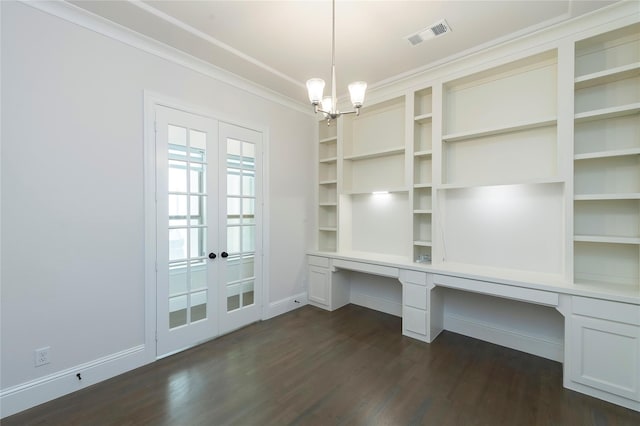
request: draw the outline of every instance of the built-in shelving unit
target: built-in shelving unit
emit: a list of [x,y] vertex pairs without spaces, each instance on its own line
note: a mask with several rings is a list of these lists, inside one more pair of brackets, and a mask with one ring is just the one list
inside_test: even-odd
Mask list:
[[342,194],[363,194],[382,191],[395,192],[408,190],[405,180],[404,98],[398,98],[369,107],[363,110],[360,116],[343,116],[343,171]]
[[596,283],[604,288],[621,286],[640,289],[640,63],[640,23],[625,28],[577,42],[575,49],[574,183],[574,281],[578,283]]
[[433,219],[432,202],[433,174],[433,97],[432,88],[428,87],[414,93],[413,118],[413,182],[412,191],[413,213],[413,261],[421,263],[431,263],[433,239],[432,232]]
[[556,51],[550,51],[446,83],[444,89],[442,152],[443,157],[442,180],[443,185],[491,185],[502,182],[515,183],[558,177],[557,154],[557,64]]
[[[397,256],[424,263],[479,266],[517,273],[540,273],[563,280],[607,286],[616,284],[636,288],[640,275],[640,43],[640,23],[629,27],[575,42],[575,53],[559,70],[558,50],[552,49],[447,80],[446,77],[412,89],[399,96],[367,104],[359,116],[345,115],[328,127],[324,121],[319,123],[318,179],[318,248],[330,251],[355,251]],[[557,82],[574,80],[574,111],[567,106]]]
[[338,143],[337,126],[334,121],[328,127],[324,121],[319,124],[318,167],[318,183],[319,187],[318,194],[318,249],[321,251],[337,251],[338,233],[338,193],[337,189],[338,179]]
[[442,183],[436,186],[439,209],[443,213],[439,220],[442,237],[442,256],[438,256],[438,262],[475,265],[501,269],[550,274],[561,278],[565,275],[563,243],[564,180],[559,170],[558,147],[557,51],[553,50],[447,82],[443,84],[442,153]]
[[406,109],[404,95],[364,107],[359,116],[353,115],[342,116],[339,128],[342,146],[339,162],[341,166],[339,187],[341,215],[339,220],[340,236],[339,245],[341,250],[366,252],[387,255],[408,256],[406,246],[410,229],[407,224],[410,183],[407,178],[405,131],[405,121]]
[[[319,246],[338,253],[310,255],[309,301],[331,310],[350,302],[402,316],[404,334],[430,342],[443,328],[510,344],[517,349],[544,347],[539,353],[564,362],[564,386],[637,410],[640,409],[640,387],[637,350],[640,336],[637,311],[640,292],[640,23],[635,15],[608,19],[597,26],[564,33],[556,42],[535,43],[507,54],[501,47],[489,56],[482,55],[409,77],[400,84],[375,90],[359,116],[348,115],[338,119],[337,138],[321,127],[319,167]],[[625,356],[600,356],[603,346]],[[545,306],[527,307],[524,311],[522,300]],[[492,296],[500,296],[506,304],[496,303]],[[524,327],[510,328],[515,319]]]

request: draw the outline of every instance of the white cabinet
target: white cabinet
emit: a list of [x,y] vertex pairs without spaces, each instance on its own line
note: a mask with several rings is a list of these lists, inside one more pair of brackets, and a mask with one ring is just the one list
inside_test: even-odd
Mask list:
[[432,342],[442,330],[442,299],[440,301],[438,292],[434,290],[433,281],[433,275],[428,273],[409,270],[401,270],[399,278],[403,287],[402,322],[403,330],[403,335],[427,342]]
[[332,272],[331,261],[328,257],[314,256],[308,256],[308,299],[310,304],[331,311],[339,308],[349,303],[349,292],[348,279],[339,272]]
[[326,268],[310,265],[309,268],[309,279],[308,298],[310,303],[317,306],[325,307],[329,307],[330,283],[330,271]]
[[572,313],[567,322],[566,336],[568,349],[565,361],[565,383],[567,387],[631,408],[640,409],[640,306],[582,297],[572,297]]

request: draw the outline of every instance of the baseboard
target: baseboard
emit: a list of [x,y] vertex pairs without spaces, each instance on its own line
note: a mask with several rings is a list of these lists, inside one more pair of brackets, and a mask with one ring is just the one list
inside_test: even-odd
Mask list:
[[[150,361],[144,345],[140,345],[98,359],[93,361],[70,368],[27,382],[4,389],[0,391],[0,419],[52,400],[113,377],[144,365]],[[81,374],[81,380],[78,379],[77,374]]]
[[603,400],[635,411],[640,412],[640,401],[635,401],[594,388],[574,382],[569,379],[566,379],[564,385],[565,388]]
[[493,326],[495,325],[479,322],[477,320],[454,315],[445,315],[444,322],[444,329],[460,334],[538,356],[555,361],[563,362],[563,357],[564,345],[562,341],[555,341],[541,338],[536,336],[526,335],[514,330],[507,330]]
[[350,303],[399,317],[402,317],[402,305],[400,302],[396,302],[385,299],[375,297],[365,294],[351,291],[350,296]]
[[263,321],[283,314],[308,304],[307,292],[303,292],[292,296],[275,302],[271,302],[268,306],[263,313]]

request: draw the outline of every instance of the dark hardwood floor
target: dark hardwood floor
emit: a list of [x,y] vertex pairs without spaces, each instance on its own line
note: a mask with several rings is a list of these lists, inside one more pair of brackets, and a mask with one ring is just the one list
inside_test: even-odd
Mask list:
[[562,364],[445,331],[433,344],[427,344],[402,336],[399,318],[351,305],[331,313],[308,306],[265,322],[261,322],[192,349],[2,420],[5,425],[307,425],[640,425],[640,414],[563,388]]

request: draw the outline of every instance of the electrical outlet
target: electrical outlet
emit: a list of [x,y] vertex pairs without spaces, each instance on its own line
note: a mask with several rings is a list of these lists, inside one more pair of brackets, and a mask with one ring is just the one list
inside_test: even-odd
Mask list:
[[36,367],[51,363],[50,362],[50,347],[43,347],[45,348],[36,349],[35,352],[35,358],[34,362],[35,366]]

